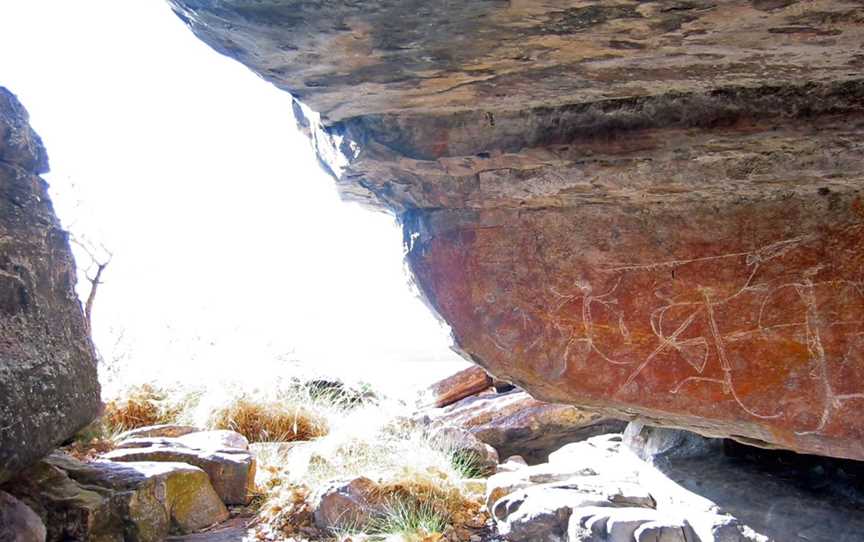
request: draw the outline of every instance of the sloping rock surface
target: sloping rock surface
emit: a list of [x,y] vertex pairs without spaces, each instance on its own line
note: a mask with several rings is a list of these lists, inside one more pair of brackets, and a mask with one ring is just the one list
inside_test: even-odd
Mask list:
[[549,453],[568,443],[584,440],[592,436],[623,431],[625,424],[592,412],[587,412],[569,405],[545,403],[532,398],[525,391],[513,391],[503,394],[483,394],[466,398],[445,408],[437,409],[428,409],[422,412],[433,425],[452,426],[466,429],[481,441],[495,448],[502,459],[517,454],[532,464],[546,461]]
[[75,290],[76,270],[67,235],[54,213],[45,182],[38,175],[48,171],[47,156],[40,139],[29,126],[27,112],[12,93],[0,86],[0,483],[41,458],[96,417],[101,407],[94,352]]
[[450,324],[461,351],[496,377],[517,384],[541,400],[586,405],[618,417],[640,416],[654,424],[689,428],[708,436],[726,436],[765,446],[864,460],[864,371],[864,110],[864,10],[853,0],[498,1],[447,2],[374,0],[370,2],[170,0],[176,12],[202,40],[295,96],[297,119],[345,196],[394,211],[403,224],[409,264],[430,305]]

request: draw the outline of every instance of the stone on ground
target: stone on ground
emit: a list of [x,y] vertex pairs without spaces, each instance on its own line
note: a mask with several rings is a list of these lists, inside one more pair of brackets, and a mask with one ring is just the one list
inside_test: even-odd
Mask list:
[[439,381],[429,386],[426,393],[429,406],[438,407],[444,407],[488,389],[493,386],[493,380],[483,368],[476,366],[471,366]]
[[96,542],[159,542],[172,532],[189,533],[223,521],[228,518],[228,512],[211,485],[206,473],[196,467],[183,463],[148,462],[120,463],[101,461],[82,463],[70,457],[55,453],[25,471],[5,485],[5,489],[30,506],[46,524],[48,542],[64,542],[68,540],[86,540]]
[[45,542],[47,534],[46,528],[40,517],[28,506],[8,493],[0,490],[0,542]]
[[379,485],[364,476],[350,480],[332,481],[326,486],[320,489],[314,499],[313,512],[315,525],[322,530],[333,531],[361,529],[368,524],[380,507],[380,503],[376,496],[379,489]]
[[122,462],[154,461],[181,462],[199,467],[207,473],[215,490],[225,504],[234,505],[247,504],[253,493],[256,467],[255,457],[248,451],[248,443],[244,437],[231,431],[201,431],[174,438],[135,438],[119,443],[117,448],[103,455],[106,460]]
[[455,426],[467,429],[479,439],[495,448],[501,458],[519,454],[529,463],[537,463],[545,461],[550,453],[567,443],[579,441],[597,435],[621,431],[626,424],[573,406],[547,403],[534,399],[524,391],[513,391],[501,394],[492,393],[468,397],[442,409],[428,409],[423,412],[433,424]]

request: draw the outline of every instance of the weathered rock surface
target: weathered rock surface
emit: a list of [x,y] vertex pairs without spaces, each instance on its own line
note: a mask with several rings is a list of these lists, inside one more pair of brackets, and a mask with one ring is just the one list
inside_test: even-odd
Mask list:
[[47,542],[59,542],[85,540],[92,542],[158,542],[164,540],[170,532],[189,533],[225,520],[228,516],[227,510],[212,487],[206,472],[188,464],[144,462],[128,463],[96,462],[85,464],[63,455],[55,453],[26,470],[5,485],[5,489],[30,506],[42,519],[47,527]]
[[101,407],[94,352],[75,291],[76,271],[67,236],[54,213],[45,183],[38,175],[48,171],[47,156],[39,138],[29,125],[27,112],[12,93],[0,86],[0,482],[41,458],[96,417]]
[[503,394],[487,394],[469,397],[442,409],[431,409],[424,412],[434,424],[466,428],[479,439],[496,449],[500,457],[519,455],[530,463],[544,462],[550,453],[568,443],[583,440],[593,436],[622,431],[624,423],[568,405],[546,403],[534,399],[523,391],[513,391]]
[[174,438],[134,438],[118,443],[117,448],[105,454],[104,459],[117,462],[136,462],[145,461],[186,463],[198,467],[207,473],[216,492],[225,504],[238,505],[247,504],[253,493],[256,468],[255,458],[248,450],[248,442],[243,436],[232,431],[219,430],[217,431],[201,431]]
[[860,489],[860,472],[843,471],[847,464],[834,471],[818,464],[811,480],[794,470],[788,457],[781,458],[776,468],[767,468],[768,461],[750,462],[725,455],[715,446],[696,456],[683,439],[676,453],[667,453],[663,461],[652,465],[636,457],[616,435],[607,435],[568,445],[550,455],[549,462],[497,474],[487,481],[487,505],[501,532],[513,540],[538,541],[706,542],[711,541],[752,542],[857,541],[864,526],[859,512],[864,496]]
[[462,370],[431,385],[427,390],[427,406],[438,407],[445,407],[465,398],[479,393],[492,387],[493,380],[483,368],[477,366],[473,366]]
[[616,417],[642,416],[654,423],[813,453],[863,459],[864,323],[864,136],[864,14],[860,2],[849,0],[753,0],[476,2],[331,2],[211,0],[170,0],[176,11],[202,40],[295,96],[298,120],[346,197],[394,210],[404,226],[409,265],[430,303],[451,326],[459,348],[495,376],[518,384],[539,399],[592,406]]
[[47,532],[44,524],[37,514],[25,504],[4,491],[0,491],[0,542],[45,542]]

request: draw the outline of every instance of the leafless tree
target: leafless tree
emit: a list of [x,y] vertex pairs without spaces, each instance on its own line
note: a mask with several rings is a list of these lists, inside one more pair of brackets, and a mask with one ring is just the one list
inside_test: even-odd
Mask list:
[[72,235],[70,240],[83,251],[88,257],[89,261],[85,270],[85,276],[90,284],[90,289],[85,299],[84,310],[85,318],[88,329],[91,329],[92,313],[99,285],[103,284],[102,280],[103,274],[110,263],[114,254],[103,244],[96,245],[85,238]]

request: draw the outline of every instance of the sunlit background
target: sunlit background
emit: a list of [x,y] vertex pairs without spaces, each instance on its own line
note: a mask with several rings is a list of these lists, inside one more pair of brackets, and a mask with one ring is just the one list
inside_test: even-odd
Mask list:
[[[307,140],[295,130],[289,97],[234,61],[217,54],[192,35],[164,2],[101,0],[3,0],[0,4],[0,83],[18,95],[48,150],[52,172],[46,176],[60,220],[76,237],[98,249],[103,244],[113,255],[94,305],[93,334],[109,373],[127,381],[166,378],[195,380],[259,378],[271,371],[303,367],[400,388],[446,374],[465,363],[449,349],[449,332],[416,297],[402,260],[401,234],[393,217],[340,201],[332,180],[319,169]],[[90,258],[76,247],[80,271],[85,272]],[[79,292],[85,296],[89,283],[79,277]]]

